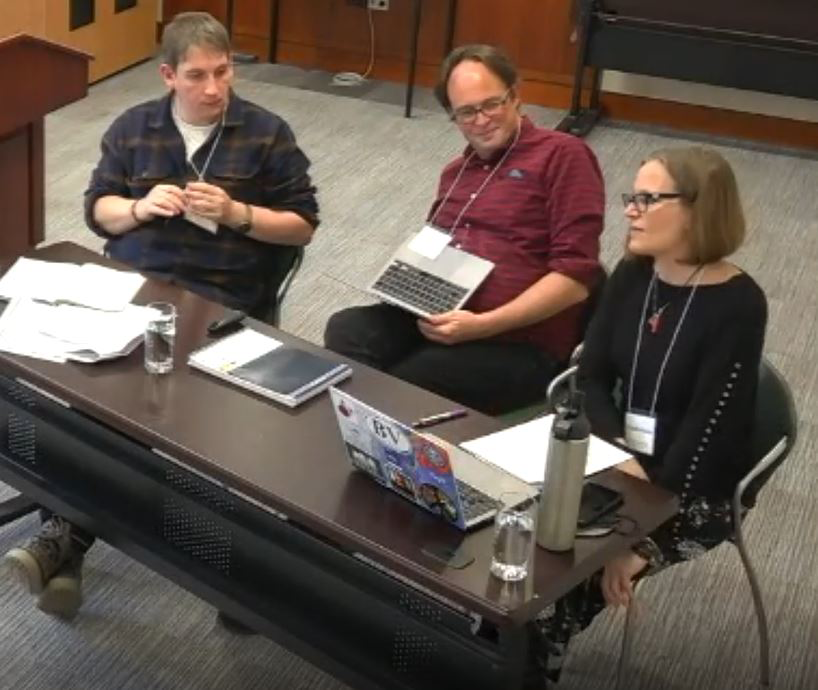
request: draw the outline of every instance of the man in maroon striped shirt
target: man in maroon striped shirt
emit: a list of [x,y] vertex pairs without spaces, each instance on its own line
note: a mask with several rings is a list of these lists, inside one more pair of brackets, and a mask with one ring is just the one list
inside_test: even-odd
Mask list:
[[599,239],[603,226],[604,184],[596,158],[584,142],[571,136],[537,127],[521,113],[516,68],[506,56],[492,46],[476,45],[457,48],[444,62],[436,94],[468,142],[463,154],[444,169],[428,221],[452,236],[452,245],[496,263],[494,269],[462,309],[420,319],[394,306],[384,304],[346,309],[330,317],[324,337],[327,347],[471,407],[496,415],[541,399],[552,376],[580,339],[584,302],[601,271],[598,261]]

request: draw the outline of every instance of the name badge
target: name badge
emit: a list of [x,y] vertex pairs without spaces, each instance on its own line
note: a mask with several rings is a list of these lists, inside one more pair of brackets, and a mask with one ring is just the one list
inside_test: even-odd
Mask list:
[[656,428],[657,421],[655,416],[648,413],[644,413],[633,411],[625,413],[625,441],[627,446],[634,451],[647,455],[652,456],[654,451]]
[[191,211],[185,211],[184,218],[193,224],[211,233],[215,234],[218,229],[218,223],[214,220],[200,215]]
[[412,240],[408,245],[409,249],[423,256],[432,260],[436,259],[447,245],[451,242],[452,236],[430,225],[425,225],[417,235]]

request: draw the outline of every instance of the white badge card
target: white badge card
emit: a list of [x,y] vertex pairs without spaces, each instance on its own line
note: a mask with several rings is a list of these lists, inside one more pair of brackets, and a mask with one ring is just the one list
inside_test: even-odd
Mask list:
[[211,233],[215,234],[218,229],[218,223],[214,220],[190,211],[185,211],[184,218],[195,225]]
[[657,421],[655,416],[645,412],[630,411],[625,413],[625,437],[626,445],[632,450],[647,455],[652,456],[654,451],[656,428]]
[[451,235],[436,228],[430,225],[425,225],[417,235],[412,240],[408,245],[409,249],[423,256],[432,260],[436,259],[447,245],[451,242]]

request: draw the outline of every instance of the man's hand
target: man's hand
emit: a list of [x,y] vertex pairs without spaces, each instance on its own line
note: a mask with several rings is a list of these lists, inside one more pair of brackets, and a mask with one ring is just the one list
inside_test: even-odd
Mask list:
[[160,184],[153,187],[145,197],[138,200],[137,205],[134,211],[139,220],[143,222],[150,220],[156,217],[171,217],[183,213],[187,204],[184,191],[175,185]]
[[418,320],[418,328],[427,339],[437,343],[449,345],[483,338],[490,335],[485,319],[482,315],[465,310],[455,310],[434,315]]
[[[650,481],[649,477],[639,462],[635,458],[631,458],[615,465],[616,469],[630,475],[646,481]],[[624,438],[622,442],[624,446]],[[620,439],[614,439],[618,441]]]
[[199,215],[213,220],[221,224],[235,224],[235,204],[229,195],[221,188],[205,182],[189,182],[185,189],[189,210]]
[[608,605],[617,606],[621,605],[626,607],[631,604],[633,597],[633,578],[643,570],[648,563],[644,558],[632,552],[617,557],[605,565],[601,583],[602,592]]

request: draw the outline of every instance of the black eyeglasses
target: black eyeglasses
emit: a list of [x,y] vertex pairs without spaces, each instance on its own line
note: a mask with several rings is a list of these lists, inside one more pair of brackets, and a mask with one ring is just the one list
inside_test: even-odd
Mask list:
[[639,213],[646,213],[650,206],[666,199],[672,199],[683,198],[683,194],[677,193],[641,192],[635,193],[623,193],[621,196],[624,207],[628,208],[632,203]]
[[491,98],[487,99],[478,105],[468,105],[455,109],[451,114],[451,119],[461,124],[471,124],[476,121],[478,114],[483,113],[485,116],[490,117],[497,115],[509,100],[512,90],[510,87],[503,96]]

